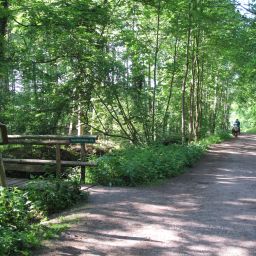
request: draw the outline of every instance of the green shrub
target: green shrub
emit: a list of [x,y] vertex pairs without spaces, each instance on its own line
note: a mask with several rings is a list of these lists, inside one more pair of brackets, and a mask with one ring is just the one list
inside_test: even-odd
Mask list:
[[230,138],[230,134],[224,133],[223,134],[211,136],[204,139],[197,143],[193,143],[186,145],[172,144],[174,145],[162,145],[162,144],[140,147],[131,147],[107,154],[97,160],[98,167],[88,170],[88,181],[93,183],[105,185],[132,186],[151,183],[166,178],[176,176],[183,172],[185,167],[191,167],[200,157],[209,145],[221,142],[224,139]]
[[248,129],[244,132],[251,134],[256,134],[256,128],[251,128],[249,129]]
[[185,166],[190,166],[199,158],[203,151],[202,146],[191,145],[187,146],[177,145],[170,145],[166,146],[160,145],[155,146],[127,148],[104,156],[97,161],[98,165],[95,169],[89,171],[89,177],[91,182],[106,185],[112,184],[117,185],[133,186],[141,184],[145,184],[169,177],[175,176],[182,172]]
[[223,140],[227,140],[231,138],[232,137],[231,134],[223,132],[223,133],[218,134],[209,136],[205,138],[202,139],[198,144],[205,148],[206,148],[210,145],[213,144],[217,144],[223,141]]
[[60,224],[56,224],[48,226],[40,224],[41,223],[35,224],[27,223],[27,228],[20,230],[14,230],[10,228],[4,226],[0,226],[0,256],[13,256],[30,255],[30,250],[35,247],[39,245],[43,239],[49,239],[57,236],[59,233],[67,228],[67,225]]
[[4,188],[0,188],[0,256],[28,255],[29,250],[36,245],[40,244],[42,239],[53,237],[63,229],[63,225],[47,226],[41,224],[39,221],[46,218],[47,214],[62,210],[76,203],[81,196],[80,187],[77,181],[54,179],[41,179],[43,178],[34,180],[23,190],[15,188],[8,189]]
[[20,190],[16,188],[11,189],[1,188],[0,193],[0,255],[22,255],[21,250],[26,247],[32,238],[31,233],[33,233],[34,226],[33,223],[43,218],[44,216],[40,209],[30,200],[27,192]]
[[36,204],[37,207],[48,214],[49,214],[63,210],[73,205],[80,199],[81,195],[80,186],[77,181],[65,180],[52,177],[51,179],[46,179],[42,178],[36,179],[28,183],[26,187],[27,192],[30,199],[32,201]]
[[35,221],[42,218],[43,216],[42,212],[39,209],[29,198],[28,193],[16,188],[12,188],[8,189],[1,188],[0,193],[0,226],[9,227],[14,230],[20,230],[25,229],[28,223]]

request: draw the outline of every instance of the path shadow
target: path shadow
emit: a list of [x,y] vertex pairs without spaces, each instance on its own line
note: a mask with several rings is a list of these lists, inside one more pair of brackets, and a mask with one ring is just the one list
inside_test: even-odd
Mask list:
[[[211,148],[206,156],[196,165],[188,170],[185,174],[167,181],[160,186],[154,186],[143,188],[110,188],[98,187],[91,190],[90,203],[75,214],[82,216],[81,222],[62,235],[60,240],[55,243],[55,255],[119,255],[150,256],[167,255],[174,256],[178,255],[241,256],[251,256],[256,255],[256,172],[255,168],[256,160],[255,156],[256,136],[243,136],[243,137]],[[53,255],[45,248],[44,254],[37,255]]]

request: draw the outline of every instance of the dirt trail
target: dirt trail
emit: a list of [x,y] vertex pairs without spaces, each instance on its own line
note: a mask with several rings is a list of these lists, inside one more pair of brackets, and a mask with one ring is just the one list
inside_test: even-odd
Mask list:
[[33,255],[55,256],[66,255],[101,256],[105,255],[122,256],[136,255],[145,256],[209,255],[228,256],[249,256],[256,255],[256,136],[243,135],[238,138],[212,147],[199,163],[182,176],[172,179],[159,186],[140,188],[105,188],[99,187],[92,189],[89,205],[83,207],[74,213],[73,217],[79,216],[79,222],[61,236],[59,240],[47,242],[42,250],[38,251]]

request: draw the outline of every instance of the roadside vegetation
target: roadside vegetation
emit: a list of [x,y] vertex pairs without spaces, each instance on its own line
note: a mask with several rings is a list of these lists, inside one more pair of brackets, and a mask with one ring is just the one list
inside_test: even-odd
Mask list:
[[249,129],[248,129],[244,132],[251,134],[256,134],[256,128],[251,128]]
[[224,134],[210,136],[201,140],[199,143],[191,143],[186,145],[176,144],[167,145],[159,144],[144,146],[133,146],[114,151],[105,155],[97,160],[98,167],[88,170],[88,181],[95,184],[123,186],[134,186],[143,184],[147,184],[178,175],[184,172],[184,167],[191,167],[200,157],[209,145],[222,142],[222,140],[230,138],[229,133],[222,133]]
[[50,214],[55,213],[68,208],[77,203],[82,197],[87,197],[87,194],[81,194],[79,183],[75,180],[60,180],[52,177],[49,179],[45,179],[41,178],[30,182],[27,187],[23,189],[13,188],[4,188],[0,187],[0,256],[29,255],[32,248],[39,245],[44,239],[48,239],[56,236],[67,227],[67,224],[60,224],[46,225],[44,222]]

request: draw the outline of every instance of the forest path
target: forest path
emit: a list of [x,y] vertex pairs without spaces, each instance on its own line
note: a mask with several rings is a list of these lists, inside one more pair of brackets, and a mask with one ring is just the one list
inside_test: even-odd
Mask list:
[[241,135],[239,138],[211,147],[208,152],[196,165],[183,175],[169,180],[162,185],[136,188],[110,188],[96,187],[92,189],[89,204],[81,207],[70,215],[73,218],[78,218],[79,222],[61,235],[60,239],[47,242],[44,247],[33,254],[47,256],[72,255],[101,256],[106,255],[123,256],[164,256],[188,255],[249,256],[256,255],[256,135]]

